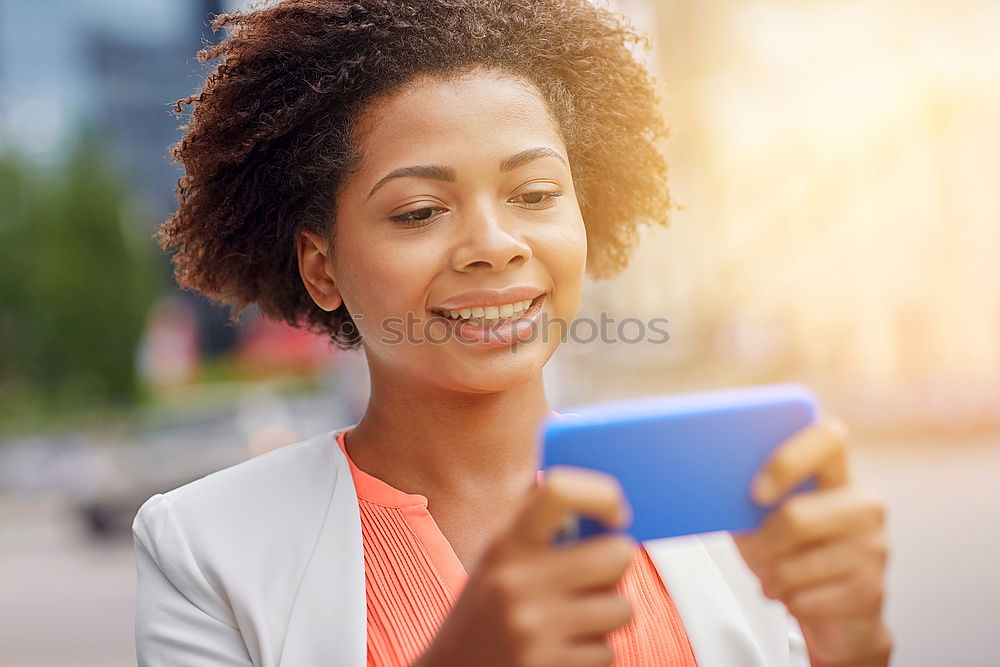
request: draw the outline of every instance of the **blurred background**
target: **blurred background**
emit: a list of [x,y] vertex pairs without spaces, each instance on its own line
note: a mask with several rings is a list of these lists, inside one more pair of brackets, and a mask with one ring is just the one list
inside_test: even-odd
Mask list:
[[[676,211],[670,228],[646,232],[632,265],[619,279],[588,284],[581,315],[669,319],[666,344],[565,343],[545,371],[555,408],[604,399],[779,381],[806,382],[852,429],[855,474],[889,503],[890,569],[887,612],[898,642],[894,665],[1000,665],[1000,648],[990,634],[1000,618],[1000,536],[1000,189],[995,158],[1000,142],[1000,3],[992,1],[820,0],[620,0],[610,3],[653,37],[645,59],[663,87]],[[207,71],[193,55],[211,35],[206,17],[245,4],[220,0],[0,0],[0,330],[0,666],[131,665],[134,573],[129,526],[144,499],[245,458],[359,420],[368,396],[364,357],[248,313],[234,326],[226,312],[176,288],[151,234],[172,211],[178,169],[166,157],[180,130],[169,106],[198,87]]]

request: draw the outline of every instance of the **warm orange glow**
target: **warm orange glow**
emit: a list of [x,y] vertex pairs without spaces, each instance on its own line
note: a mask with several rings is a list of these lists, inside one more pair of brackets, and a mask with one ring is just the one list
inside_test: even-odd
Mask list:
[[[672,320],[670,349],[629,350],[615,359],[635,358],[637,369],[657,365],[663,378],[677,378],[686,365],[718,369],[712,381],[721,384],[792,375],[823,385],[828,391],[890,420],[918,417],[945,422],[993,420],[1000,400],[1000,192],[995,162],[1000,140],[1000,15],[996,3],[820,2],[764,2],[716,3],[676,0],[660,4],[656,50],[673,136],[670,146],[674,193],[686,210],[676,212],[672,229],[648,235],[630,270],[617,282],[593,286],[588,311],[608,309],[621,315],[666,316]],[[633,367],[617,364],[625,388],[636,382]]]

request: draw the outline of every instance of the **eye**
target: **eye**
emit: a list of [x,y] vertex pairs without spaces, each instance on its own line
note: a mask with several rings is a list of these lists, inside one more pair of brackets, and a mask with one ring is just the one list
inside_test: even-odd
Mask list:
[[535,210],[549,208],[555,204],[555,199],[562,196],[563,192],[553,191],[533,191],[513,197],[511,201],[519,200],[522,203]]
[[429,222],[434,216],[434,212],[444,212],[445,209],[434,207],[426,207],[389,217],[390,221],[406,226],[417,226]]

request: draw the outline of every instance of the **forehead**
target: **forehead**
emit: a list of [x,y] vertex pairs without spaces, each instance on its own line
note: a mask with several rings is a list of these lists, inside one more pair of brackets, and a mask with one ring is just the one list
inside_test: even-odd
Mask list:
[[381,168],[390,163],[468,157],[473,153],[484,159],[489,152],[505,156],[522,145],[547,145],[564,153],[563,142],[556,124],[541,94],[529,81],[505,73],[481,70],[451,78],[425,75],[407,83],[367,107],[358,118],[355,140],[362,157],[363,170]]

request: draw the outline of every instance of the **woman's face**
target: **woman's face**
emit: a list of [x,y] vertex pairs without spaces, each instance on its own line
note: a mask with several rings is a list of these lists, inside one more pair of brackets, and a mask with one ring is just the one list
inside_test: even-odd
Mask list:
[[332,248],[321,263],[329,281],[320,306],[331,307],[343,300],[360,331],[373,372],[385,371],[451,390],[492,393],[522,384],[536,376],[559,344],[563,330],[578,310],[584,277],[586,250],[585,228],[573,186],[566,148],[539,92],[526,81],[496,72],[480,71],[452,80],[422,76],[366,108],[359,119],[356,141],[361,158],[359,169],[346,181],[338,196]]

